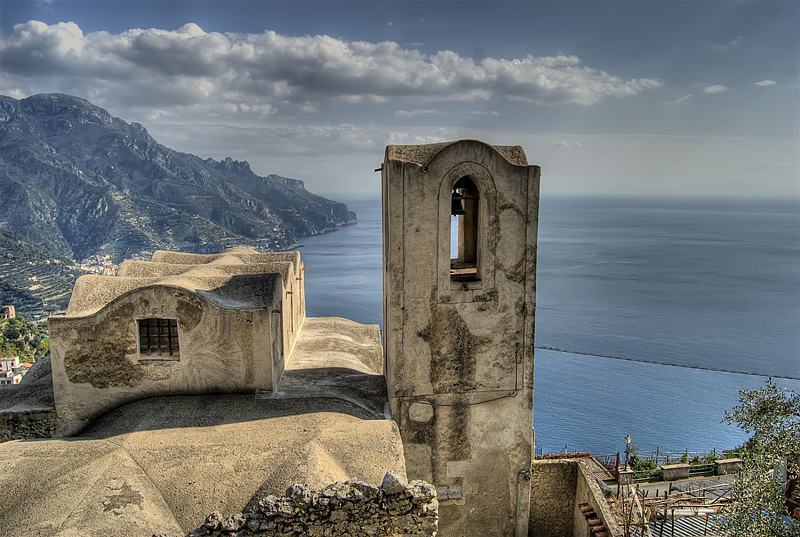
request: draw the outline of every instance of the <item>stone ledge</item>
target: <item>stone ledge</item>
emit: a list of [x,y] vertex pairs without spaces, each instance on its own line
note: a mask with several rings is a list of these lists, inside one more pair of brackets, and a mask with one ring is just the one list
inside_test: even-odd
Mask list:
[[662,479],[665,481],[673,481],[681,479],[689,479],[690,464],[675,464],[673,465],[664,465],[659,467],[662,472]]
[[714,461],[715,469],[715,475],[724,475],[739,472],[743,463],[742,459],[738,458],[733,458],[729,459],[722,459]]

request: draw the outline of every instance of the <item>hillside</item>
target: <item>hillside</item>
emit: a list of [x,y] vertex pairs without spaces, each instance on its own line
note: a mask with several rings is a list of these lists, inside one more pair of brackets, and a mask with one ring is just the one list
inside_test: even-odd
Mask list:
[[168,249],[211,254],[230,246],[249,245],[264,250],[285,250],[297,245],[297,236],[316,235],[356,221],[356,216],[344,205],[307,192],[302,182],[274,175],[256,176],[247,163],[227,159],[217,161],[175,151],[155,141],[141,124],[124,122],[83,99],[63,94],[42,94],[19,100],[0,95],[0,226],[18,233],[56,253],[79,261],[102,252],[116,262],[145,250]]
[[49,351],[49,338],[46,323],[40,325],[32,324],[19,317],[0,321],[0,356],[18,356],[23,363],[33,363],[47,355]]
[[85,273],[66,257],[53,254],[46,249],[30,242],[24,237],[16,233],[0,228],[0,305],[14,305],[18,315],[31,317],[65,309],[69,300],[75,278]]

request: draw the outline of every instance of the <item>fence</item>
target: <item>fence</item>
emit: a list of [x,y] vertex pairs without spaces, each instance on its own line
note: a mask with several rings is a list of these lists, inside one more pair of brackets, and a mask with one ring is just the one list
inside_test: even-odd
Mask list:
[[560,459],[575,459],[580,458],[589,459],[590,463],[590,471],[601,481],[605,481],[611,479],[618,480],[619,476],[619,466],[620,456],[619,452],[613,454],[603,455],[592,455],[588,452],[572,453],[553,453],[541,455],[537,451],[536,458],[545,460]]
[[[648,468],[634,470],[633,475],[633,481],[637,482],[652,481],[658,481],[663,479],[662,475],[662,471],[660,467]],[[689,464],[689,477],[709,475],[714,475],[716,470],[714,462],[710,464]],[[661,466],[667,466],[666,464]]]
[[[713,475],[715,471],[715,460],[737,456],[733,451],[718,452],[714,449],[710,452],[663,452],[658,449],[654,451],[641,451],[637,450],[629,454],[627,462],[633,471],[633,481],[640,482],[658,480],[662,478],[660,467],[673,464],[690,464],[689,476]],[[582,458],[591,459],[595,464],[591,465],[593,474],[601,480],[619,480],[620,462],[620,453],[604,455],[592,455],[588,452],[572,453],[566,447],[559,453],[542,454],[541,448],[536,448],[535,457],[543,459]],[[621,466],[625,467],[625,458]]]
[[620,454],[618,452],[614,454],[593,456],[593,458],[604,471],[607,477],[617,480],[619,479],[619,470]]
[[663,452],[658,449],[655,451],[631,451],[630,458],[645,462],[656,467],[663,465],[676,464],[711,464],[715,460],[725,458],[732,458],[738,456],[735,451],[729,451],[717,452],[715,449],[710,452],[690,452],[686,450],[682,452]]

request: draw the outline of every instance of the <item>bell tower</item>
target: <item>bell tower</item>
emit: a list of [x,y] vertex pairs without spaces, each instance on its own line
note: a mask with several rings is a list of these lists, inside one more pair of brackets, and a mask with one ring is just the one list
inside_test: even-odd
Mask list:
[[529,164],[520,146],[491,146],[474,139],[428,145],[387,147],[382,172],[384,332],[385,372],[392,415],[399,425],[404,445],[408,478],[425,480],[438,487],[441,535],[527,536],[530,495],[530,471],[533,442],[532,415],[536,257],[540,168]]

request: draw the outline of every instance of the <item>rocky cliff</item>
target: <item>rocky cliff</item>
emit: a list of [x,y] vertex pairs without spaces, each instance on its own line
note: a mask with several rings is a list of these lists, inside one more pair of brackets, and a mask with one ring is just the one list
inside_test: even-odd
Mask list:
[[19,100],[0,95],[0,226],[17,232],[59,254],[80,260],[102,251],[116,261],[142,251],[161,248],[210,254],[234,245],[249,245],[264,250],[284,250],[296,245],[296,236],[319,234],[356,221],[356,215],[344,205],[307,192],[302,182],[273,175],[257,176],[244,161],[205,159],[173,150],[158,143],[141,124],[125,122],[83,99],[63,94],[42,94]]

